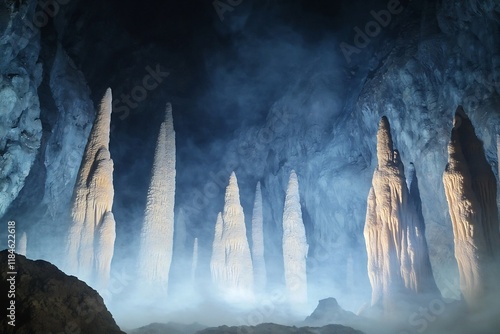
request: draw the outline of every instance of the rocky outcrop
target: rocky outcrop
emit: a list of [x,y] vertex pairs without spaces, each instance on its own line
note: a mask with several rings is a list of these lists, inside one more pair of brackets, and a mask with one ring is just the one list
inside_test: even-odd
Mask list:
[[304,224],[302,218],[298,180],[296,173],[292,170],[290,176],[286,194],[283,216],[283,236],[282,240],[284,264],[284,274],[288,300],[292,308],[299,308],[307,304],[308,300],[307,266],[306,261],[309,247],[307,242]]
[[176,174],[175,163],[175,133],[173,125],[172,110],[171,104],[167,103],[165,120],[161,125],[156,147],[151,179],[148,191],[145,215],[140,238],[140,248],[138,262],[138,272],[141,278],[141,284],[158,292],[157,288],[162,287],[162,293],[166,294],[168,289],[168,282],[173,249],[174,225],[175,179]]
[[113,162],[110,157],[109,148],[109,136],[112,107],[112,94],[109,88],[103,98],[92,129],[85,151],[75,187],[73,205],[71,213],[72,221],[67,237],[66,270],[89,283],[94,284],[100,288],[104,288],[109,277],[111,260],[113,256],[115,237],[115,221],[111,212],[114,194],[113,183]]
[[377,135],[377,151],[378,165],[373,175],[372,186],[369,193],[364,233],[368,258],[368,272],[372,290],[372,296],[371,305],[379,308],[387,315],[397,311],[401,301],[427,295],[432,296],[438,296],[439,292],[435,283],[430,264],[425,234],[425,228],[420,208],[420,201],[418,195],[417,179],[413,171],[409,179],[410,191],[408,190],[403,167],[399,154],[394,148],[389,123],[386,117],[382,117]]
[[[48,262],[40,260],[36,261],[27,260],[24,256],[17,255],[15,261],[16,272],[15,279],[15,327],[8,325],[9,318],[3,316],[0,320],[0,328],[3,333],[84,333],[107,334],[124,334],[116,324],[112,316],[106,307],[101,297],[87,285],[73,276],[68,276]],[[0,290],[7,292],[10,288],[7,279],[12,277],[7,272],[7,265],[1,267]],[[6,292],[0,297],[2,301],[2,308],[6,309],[9,302]],[[3,250],[0,254],[0,262],[7,263],[8,252]]]
[[37,2],[23,2],[16,6],[11,2],[3,1],[0,5],[0,217],[2,217],[10,205],[18,195],[25,184],[26,179],[34,162],[41,144],[42,132],[42,125],[40,119],[40,105],[37,90],[42,80],[42,67],[38,60],[40,50],[39,35],[39,29],[32,24]]
[[215,328],[210,328],[197,332],[199,334],[218,334],[222,333],[227,334],[252,333],[267,334],[326,334],[330,333],[341,334],[363,334],[363,332],[347,327],[340,325],[329,325],[322,327],[302,327],[298,328],[294,326],[287,326],[270,323],[265,323],[254,326],[246,326],[234,327],[223,326]]
[[260,182],[258,182],[256,188],[252,217],[252,257],[254,272],[254,283],[256,292],[264,292],[266,287],[267,277],[266,267],[264,255],[264,244],[263,221],[262,195]]
[[330,297],[319,301],[318,305],[312,314],[305,319],[304,324],[311,326],[324,326],[328,324],[337,324],[348,325],[353,326],[353,324],[359,324],[365,320],[351,312],[344,310],[338,303],[336,299]]
[[223,214],[219,213],[215,227],[215,234],[213,243],[211,265],[211,271],[213,282],[221,294],[227,301],[234,302],[246,302],[254,300],[254,284],[252,260],[246,232],[245,220],[244,216],[243,209],[240,203],[239,190],[235,173],[233,172],[230,177],[229,184],[226,189]]
[[469,306],[476,308],[485,303],[486,297],[493,297],[499,292],[498,281],[500,274],[500,238],[498,214],[496,202],[497,190],[497,183],[491,167],[486,159],[482,143],[476,135],[471,121],[464,112],[463,108],[459,106],[455,114],[454,124],[451,134],[451,139],[448,146],[448,162],[443,176],[443,180],[453,228],[455,247],[455,255],[458,265],[460,276],[460,285],[463,296]]

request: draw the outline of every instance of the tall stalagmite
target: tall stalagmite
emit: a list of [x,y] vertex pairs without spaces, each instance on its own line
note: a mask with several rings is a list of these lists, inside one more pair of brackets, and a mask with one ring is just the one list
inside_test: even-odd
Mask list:
[[161,126],[156,146],[151,179],[148,191],[144,222],[141,231],[138,264],[138,271],[141,278],[141,285],[154,291],[161,287],[164,294],[167,292],[169,274],[173,250],[174,224],[174,208],[176,168],[175,133],[173,123],[171,103],[166,105],[166,117]]
[[72,223],[69,230],[67,241],[67,258],[66,267],[67,271],[92,284],[96,284],[100,288],[105,288],[102,284],[109,276],[111,259],[113,258],[115,221],[111,212],[113,203],[114,192],[113,185],[113,162],[110,157],[109,146],[110,125],[112,108],[112,91],[108,89],[103,98],[89,137],[76,182],[72,210]]
[[450,142],[448,146],[448,162],[443,177],[446,196],[453,227],[455,247],[455,256],[459,267],[461,291],[468,305],[474,308],[479,307],[484,301],[485,297],[494,296],[494,292],[498,293],[498,279],[500,275],[500,242],[499,223],[496,202],[497,189],[496,180],[491,167],[486,158],[482,143],[476,135],[473,125],[460,105],[456,112]]
[[257,182],[252,218],[252,256],[254,272],[254,276],[255,290],[260,293],[264,292],[266,285],[266,268],[264,256],[264,246],[263,223],[262,195],[260,182]]
[[380,308],[387,314],[396,309],[400,300],[412,300],[412,298],[438,296],[439,292],[435,283],[430,263],[425,235],[425,230],[416,175],[413,165],[411,166],[408,181],[405,178],[403,165],[400,159],[398,151],[394,151],[389,122],[385,116],[380,121],[377,137],[377,151],[378,165],[374,172],[371,188],[369,192],[365,227],[364,232],[368,258],[368,269],[369,277],[372,288],[372,305]]
[[252,261],[246,231],[243,209],[240,203],[239,190],[236,177],[233,171],[230,177],[229,184],[226,189],[224,209],[222,214],[218,215],[215,229],[211,265],[211,271],[214,284],[224,296],[230,301],[252,301],[254,298],[254,285]]
[[288,301],[291,305],[299,307],[308,303],[308,294],[306,261],[308,253],[308,247],[305,230],[302,218],[298,180],[296,173],[292,170],[289,179],[285,200],[283,216],[283,237],[282,241],[284,262],[284,270]]

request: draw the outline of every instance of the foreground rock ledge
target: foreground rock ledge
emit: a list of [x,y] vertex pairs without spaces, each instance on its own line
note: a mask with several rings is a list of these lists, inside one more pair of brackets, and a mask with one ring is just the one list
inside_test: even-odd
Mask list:
[[[40,260],[34,261],[27,259],[23,256],[16,254],[16,277],[15,294],[16,318],[15,327],[8,325],[9,318],[5,317],[0,318],[0,333],[33,334],[85,333],[102,334],[124,334],[117,325],[111,314],[107,309],[98,293],[83,282],[72,276],[68,276],[48,262]],[[8,252],[5,250],[0,253],[0,263],[4,264],[1,269],[0,291],[6,292],[1,294],[2,308],[5,310],[10,302],[7,295],[9,285],[7,272]]]

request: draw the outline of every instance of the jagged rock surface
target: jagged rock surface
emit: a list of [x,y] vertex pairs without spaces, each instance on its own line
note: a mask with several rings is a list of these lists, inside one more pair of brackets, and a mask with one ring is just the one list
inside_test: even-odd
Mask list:
[[282,243],[283,247],[284,269],[285,281],[287,292],[288,302],[294,307],[306,305],[308,301],[307,267],[306,262],[309,246],[307,242],[304,224],[302,218],[298,180],[296,173],[292,170],[287,188],[283,216],[283,234]]
[[[36,261],[28,260],[24,256],[16,255],[16,327],[7,326],[8,318],[4,317],[0,320],[0,329],[4,334],[17,333],[84,333],[107,334],[124,334],[116,324],[111,314],[107,309],[102,299],[95,290],[73,276],[67,276],[56,267],[48,262],[40,260]],[[0,288],[4,291],[8,291],[7,272],[7,266],[2,266]],[[1,263],[7,263],[8,251],[1,251],[0,258]],[[7,293],[1,295],[2,308],[6,309]]]
[[211,268],[212,278],[215,285],[227,300],[235,302],[252,301],[254,298],[254,276],[250,249],[247,237],[243,209],[240,203],[239,190],[236,176],[233,171],[230,177],[229,184],[226,189],[223,214],[219,213],[215,227],[215,232],[212,251]]
[[404,172],[404,168],[398,152],[394,150],[390,127],[387,117],[383,117],[380,122],[377,137],[377,150],[378,166],[374,172],[372,186],[369,193],[364,234],[368,257],[368,270],[372,291],[372,306],[379,307],[387,315],[397,311],[401,300],[425,295],[434,296],[439,296],[439,292],[435,283],[430,264],[425,234],[425,227],[420,209],[416,176],[413,171],[409,179],[410,187],[413,193],[408,190]]
[[460,106],[456,111],[450,142],[448,146],[448,161],[443,177],[444,185],[453,227],[455,246],[455,255],[458,265],[460,276],[460,285],[462,293],[469,306],[476,308],[486,303],[486,299],[496,296],[499,292],[498,283],[498,278],[500,274],[500,238],[498,214],[496,202],[497,194],[497,183],[490,165],[486,159],[482,143],[476,135],[471,121]]
[[71,213],[72,221],[67,238],[67,255],[66,269],[69,273],[74,274],[85,281],[101,287],[109,277],[110,265],[114,247],[115,237],[115,222],[111,212],[114,194],[113,185],[113,162],[110,157],[109,148],[109,136],[112,106],[112,94],[109,88],[103,98],[87,144],[75,187],[73,205]]
[[165,121],[161,124],[155,152],[150,185],[148,191],[144,221],[141,232],[140,243],[140,250],[138,260],[138,272],[143,279],[143,283],[154,288],[162,287],[162,293],[167,293],[170,268],[172,259],[174,236],[174,214],[176,165],[175,136],[172,113],[172,105],[167,103]]
[[26,179],[34,162],[41,143],[42,133],[42,125],[40,119],[40,105],[37,90],[42,80],[42,68],[38,60],[40,49],[38,28],[29,31],[25,24],[34,18],[36,2],[24,2],[17,6],[13,3],[4,1],[0,5],[0,217],[2,217],[10,205],[18,195],[25,184]]
[[252,217],[252,257],[254,272],[254,283],[256,292],[264,292],[266,287],[267,277],[266,267],[264,255],[264,243],[263,220],[263,214],[261,185],[258,181],[256,188]]

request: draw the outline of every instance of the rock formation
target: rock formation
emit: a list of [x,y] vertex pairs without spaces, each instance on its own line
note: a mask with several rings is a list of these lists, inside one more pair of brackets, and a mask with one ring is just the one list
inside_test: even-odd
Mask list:
[[214,284],[228,301],[252,301],[254,298],[254,286],[253,269],[251,255],[247,237],[243,209],[240,203],[239,190],[236,177],[233,171],[230,177],[229,184],[226,189],[225,197],[225,201],[223,213],[218,215],[216,224],[211,263],[211,272]]
[[448,162],[443,177],[444,186],[453,228],[455,248],[455,255],[458,265],[460,276],[460,285],[463,296],[469,306],[476,307],[484,302],[484,298],[498,292],[498,278],[500,274],[500,242],[499,223],[496,202],[497,189],[496,180],[491,167],[486,159],[482,143],[476,135],[472,123],[460,105],[455,114],[454,124],[451,134],[451,139],[448,146]]
[[17,254],[21,255],[26,256],[27,250],[27,236],[26,232],[23,232],[20,239],[19,240],[16,245],[17,251],[16,249]]
[[386,315],[397,309],[400,300],[409,300],[413,297],[424,296],[435,296],[439,294],[431,269],[425,235],[425,227],[422,216],[416,176],[414,169],[410,174],[409,183],[410,191],[405,180],[404,169],[398,152],[394,150],[388,119],[384,115],[380,122],[377,137],[377,151],[378,165],[373,174],[372,185],[369,193],[364,233],[368,258],[368,269],[369,277],[372,288],[372,298],[371,305],[380,308]]
[[[1,332],[6,334],[15,333],[84,333],[107,334],[124,334],[117,325],[111,314],[107,309],[101,297],[96,291],[74,276],[68,276],[51,263],[40,260],[34,261],[26,259],[24,256],[16,255],[15,295],[15,327],[8,325],[9,317],[3,316],[0,320],[0,326]],[[12,277],[7,272],[7,265],[0,267],[0,289],[6,293],[2,297],[2,306],[7,302],[7,291],[9,291],[9,283],[7,279]],[[8,252],[3,250],[0,254],[0,263],[7,263]]]
[[191,274],[191,280],[193,284],[194,285],[195,285],[196,279],[196,275],[198,264],[198,238],[195,238],[194,240],[193,251],[192,259]]
[[76,182],[71,215],[72,223],[69,229],[67,240],[67,261],[66,268],[69,273],[77,275],[81,279],[91,283],[97,282],[101,285],[109,275],[110,264],[113,253],[115,237],[115,221],[111,212],[114,194],[113,183],[113,162],[110,157],[109,146],[110,125],[112,108],[112,96],[111,89],[108,89],[102,100],[100,108],[97,114],[90,134]]
[[303,223],[298,183],[298,179],[296,173],[292,170],[289,179],[285,200],[283,216],[283,236],[282,240],[284,263],[284,270],[286,287],[288,300],[291,305],[297,307],[302,306],[308,302],[308,294],[306,261],[309,247],[306,238],[305,227]]
[[254,278],[255,290],[258,292],[264,292],[266,285],[266,268],[264,254],[264,246],[263,223],[263,217],[262,198],[260,182],[257,182],[252,218],[252,256],[254,272]]
[[141,278],[141,283],[154,289],[160,287],[167,290],[173,247],[174,221],[175,182],[176,172],[175,165],[176,161],[175,140],[175,133],[173,125],[172,110],[171,104],[169,102],[166,107],[166,115],[165,120],[161,125],[156,147],[150,185],[148,191],[144,222],[141,233],[138,263],[138,271]]

